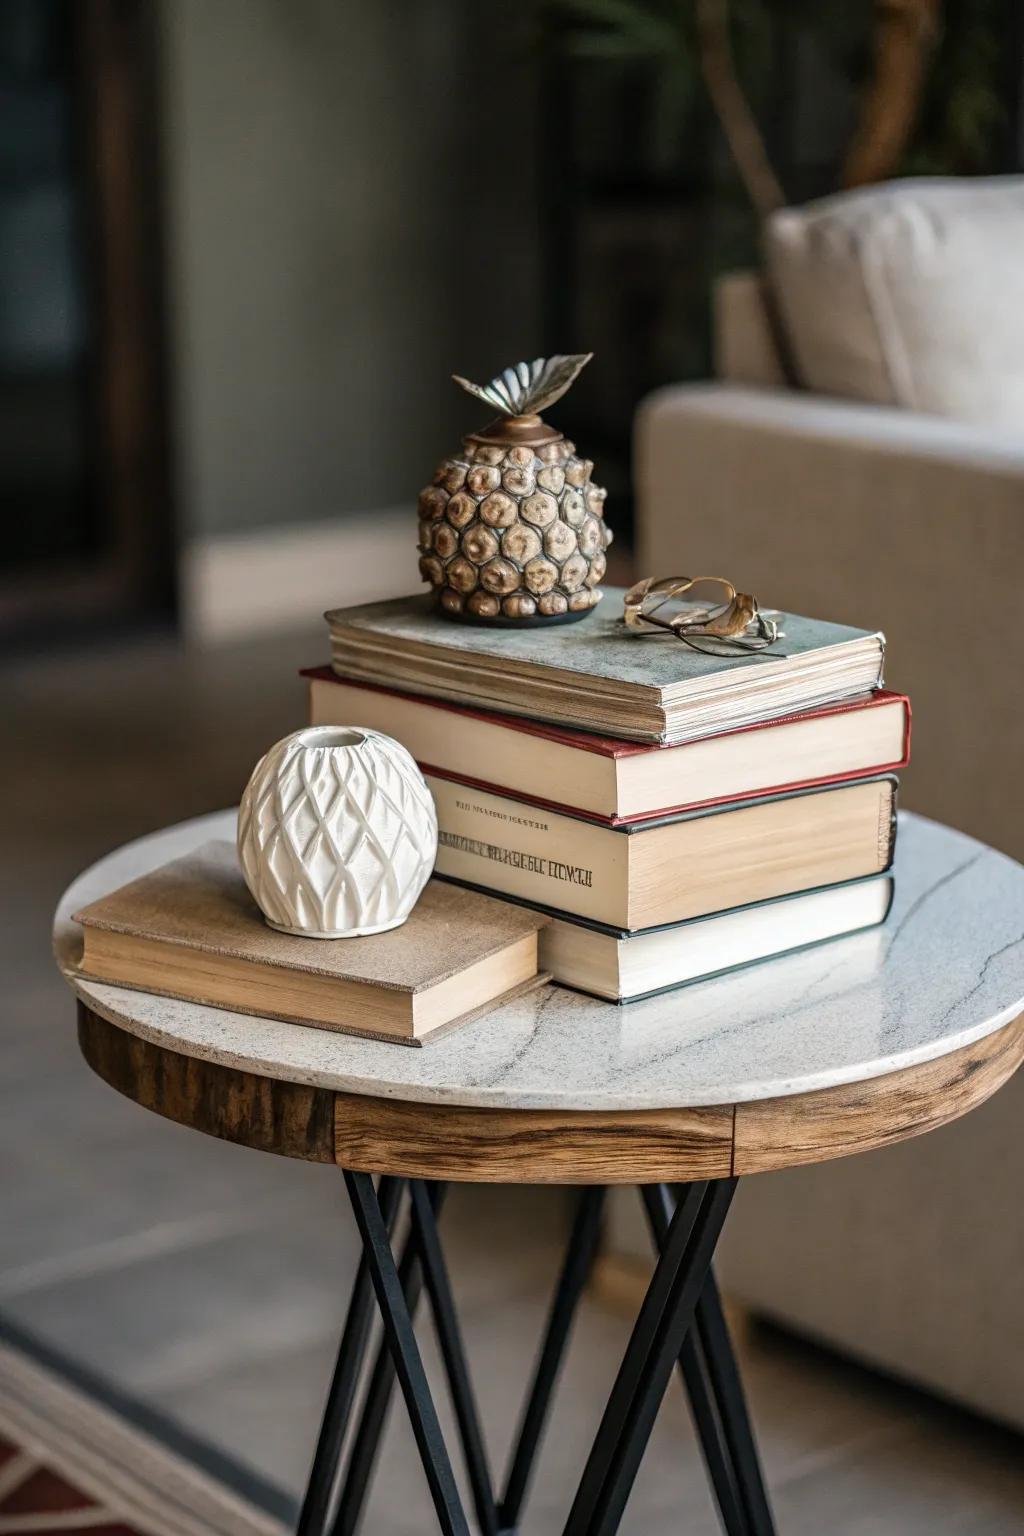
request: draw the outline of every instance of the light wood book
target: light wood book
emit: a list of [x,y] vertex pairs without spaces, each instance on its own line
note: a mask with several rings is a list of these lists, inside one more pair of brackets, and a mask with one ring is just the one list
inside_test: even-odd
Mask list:
[[413,1045],[470,1019],[537,981],[537,932],[546,920],[542,915],[439,881],[430,881],[408,921],[399,928],[374,936],[332,940],[307,939],[277,932],[265,923],[246,887],[231,843],[211,842],[88,905],[74,916],[86,931],[80,974],[92,979],[223,1008]]

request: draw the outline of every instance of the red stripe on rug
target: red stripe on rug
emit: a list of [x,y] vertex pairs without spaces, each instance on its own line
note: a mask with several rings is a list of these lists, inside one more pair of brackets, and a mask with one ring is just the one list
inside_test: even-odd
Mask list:
[[[142,1536],[135,1528],[122,1523],[111,1523],[109,1524],[91,1525],[83,1530],[82,1536]],[[68,1536],[68,1526],[41,1527],[33,1526],[32,1536]]]
[[96,1501],[48,1468],[36,1468],[0,1502],[0,1515],[18,1515],[65,1512],[95,1507]]
[[[88,1533],[88,1536],[141,1536],[140,1531],[135,1530],[134,1525],[89,1525],[83,1528],[83,1533]],[[48,1528],[35,1525],[32,1529],[32,1536],[68,1536],[68,1527],[64,1525]]]

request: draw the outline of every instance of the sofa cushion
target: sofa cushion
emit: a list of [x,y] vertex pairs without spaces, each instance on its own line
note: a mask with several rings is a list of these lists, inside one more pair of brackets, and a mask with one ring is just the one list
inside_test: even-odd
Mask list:
[[717,378],[731,383],[773,389],[782,388],[795,381],[787,370],[779,347],[778,326],[766,280],[762,274],[750,271],[736,271],[721,275],[715,281],[712,297],[712,329],[714,369]]
[[773,214],[766,228],[766,261],[800,381],[811,389],[844,397],[901,406],[1024,432],[1024,176],[979,179],[912,179],[861,189]]

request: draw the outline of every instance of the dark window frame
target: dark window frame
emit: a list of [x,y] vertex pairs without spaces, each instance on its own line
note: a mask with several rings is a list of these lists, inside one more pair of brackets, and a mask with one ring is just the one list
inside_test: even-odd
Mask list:
[[0,576],[0,637],[7,641],[69,638],[128,626],[173,624],[177,613],[177,547],[172,479],[158,105],[156,14],[153,0],[70,0],[77,185],[84,233],[85,282],[91,334],[83,387],[91,463],[92,493],[103,534],[101,555]]

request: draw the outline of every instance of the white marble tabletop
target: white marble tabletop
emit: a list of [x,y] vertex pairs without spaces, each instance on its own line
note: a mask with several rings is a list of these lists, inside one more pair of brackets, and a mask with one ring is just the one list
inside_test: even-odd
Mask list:
[[992,1032],[1024,1010],[1024,867],[962,834],[911,815],[900,815],[894,907],[884,927],[619,1008],[556,986],[543,987],[420,1050],[374,1042],[84,981],[73,974],[81,953],[81,932],[69,915],[88,901],[210,838],[234,838],[234,812],[223,812],[181,824],[121,848],[80,876],[61,899],[55,922],[55,955],[71,986],[95,1012],[132,1033],[178,1052],[290,1081],[405,1100],[508,1108],[633,1109],[716,1104],[762,1099],[863,1080],[944,1055]]

